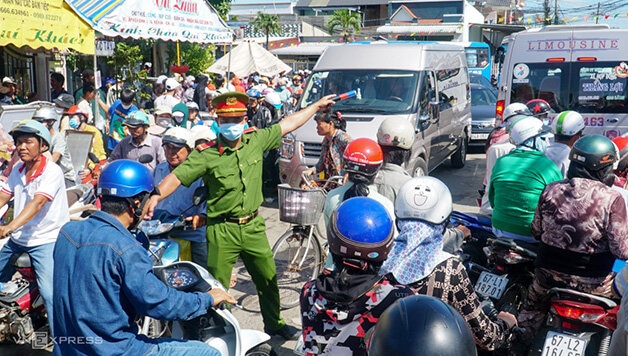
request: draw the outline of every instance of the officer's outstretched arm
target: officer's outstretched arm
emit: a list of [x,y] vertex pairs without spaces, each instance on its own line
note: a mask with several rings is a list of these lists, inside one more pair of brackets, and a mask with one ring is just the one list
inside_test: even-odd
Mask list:
[[165,198],[171,194],[181,185],[181,181],[173,174],[169,173],[162,181],[158,187],[159,195],[152,195],[148,202],[148,209],[144,219],[149,220],[152,218],[155,208],[160,201]]
[[279,124],[282,129],[282,136],[295,130],[301,126],[306,122],[320,110],[326,108],[335,103],[335,102],[329,99],[336,95],[332,95],[328,95],[322,98],[316,102],[301,110],[285,117]]

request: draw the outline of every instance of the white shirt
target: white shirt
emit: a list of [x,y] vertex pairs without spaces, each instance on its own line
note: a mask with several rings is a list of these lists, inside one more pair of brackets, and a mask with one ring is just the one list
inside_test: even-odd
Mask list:
[[17,164],[12,170],[8,179],[7,186],[3,186],[2,191],[14,197],[14,217],[18,216],[24,209],[27,203],[34,199],[34,195],[40,195],[46,198],[47,202],[27,223],[14,231],[11,239],[16,243],[22,246],[31,247],[55,242],[62,226],[69,221],[69,212],[63,174],[60,167],[50,161],[42,155],[42,164],[27,182],[25,175],[26,171],[24,163]]
[[509,153],[516,147],[508,141],[500,143],[496,143],[490,146],[486,154],[486,162],[485,183],[485,192],[481,200],[480,213],[485,215],[492,216],[492,209],[488,198],[488,194],[492,170],[498,158],[499,158]]
[[563,175],[563,178],[566,178],[570,162],[569,158],[569,154],[571,150],[569,146],[563,143],[555,142],[546,147],[545,153],[546,157],[555,163]]
[[154,101],[154,107],[157,108],[161,106],[166,106],[170,107],[171,110],[176,104],[181,103],[181,100],[177,99],[175,96],[166,94],[156,98]]
[[87,113],[88,118],[88,122],[94,122],[94,117],[93,113],[92,106],[88,101],[83,98],[81,98],[77,105],[82,113]]

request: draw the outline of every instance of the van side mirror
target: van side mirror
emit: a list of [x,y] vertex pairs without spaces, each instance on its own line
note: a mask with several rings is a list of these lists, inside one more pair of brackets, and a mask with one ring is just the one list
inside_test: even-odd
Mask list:
[[435,121],[439,120],[439,116],[440,110],[439,111],[440,105],[439,103],[435,101],[431,101],[428,105],[428,113],[431,119],[431,120]]

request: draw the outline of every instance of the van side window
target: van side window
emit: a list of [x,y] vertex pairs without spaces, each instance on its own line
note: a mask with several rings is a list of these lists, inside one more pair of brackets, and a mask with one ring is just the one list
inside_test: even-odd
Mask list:
[[425,74],[421,76],[420,89],[420,102],[419,113],[421,118],[429,117],[429,103],[436,101],[435,94],[435,80],[434,76],[432,72],[425,72]]

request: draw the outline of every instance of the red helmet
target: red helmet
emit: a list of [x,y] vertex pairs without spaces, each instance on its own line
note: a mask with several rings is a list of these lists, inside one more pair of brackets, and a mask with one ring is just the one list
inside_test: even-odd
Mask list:
[[358,138],[349,143],[346,148],[343,155],[344,163],[344,170],[347,172],[361,173],[370,176],[375,174],[381,166],[383,162],[383,153],[378,143],[371,139],[365,138]]
[[550,114],[548,113],[554,112],[548,102],[542,99],[532,99],[526,103],[526,105],[531,112],[532,112],[533,116],[537,117],[546,114]]
[[616,146],[619,152],[619,160],[617,170],[620,172],[625,172],[628,167],[628,136],[619,136],[612,140]]

